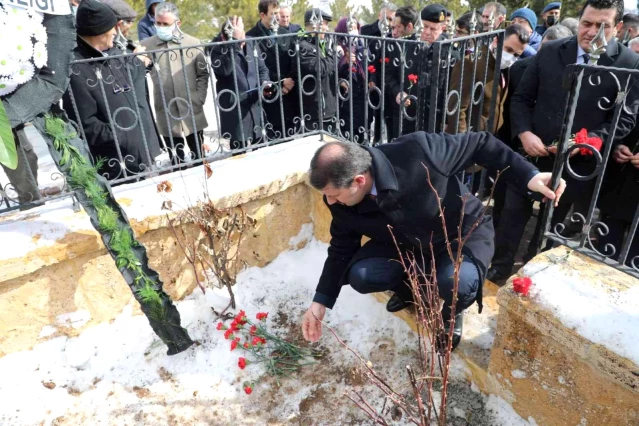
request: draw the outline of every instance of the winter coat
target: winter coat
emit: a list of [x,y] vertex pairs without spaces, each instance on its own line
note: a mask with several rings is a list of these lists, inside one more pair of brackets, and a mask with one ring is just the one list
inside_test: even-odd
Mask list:
[[[264,55],[264,62],[269,72],[270,81],[277,82],[285,78],[292,78],[296,85],[289,93],[272,103],[264,102],[263,107],[268,121],[272,126],[272,134],[269,134],[269,138],[281,138],[291,135],[294,129],[294,119],[298,116],[299,98],[297,87],[298,82],[296,57],[292,57],[288,54],[295,51],[294,44],[296,35],[291,35],[283,26],[278,29],[278,36],[289,36],[270,39],[265,37],[271,36],[271,30],[263,25],[261,21],[257,21],[254,27],[245,33],[247,38],[262,38],[258,42],[260,50]],[[282,128],[282,118],[284,118],[286,133]],[[278,72],[278,62],[279,64],[279,75]],[[283,108],[283,116],[281,107]]]
[[[479,199],[473,196],[457,175],[475,163],[491,169],[502,170],[509,166],[514,171],[509,175],[513,184],[525,191],[527,183],[537,172],[536,168],[488,133],[471,133],[454,135],[417,132],[399,138],[393,143],[366,148],[372,156],[372,173],[377,192],[376,203],[386,219],[386,224],[371,218],[363,203],[353,206],[326,203],[332,215],[330,230],[331,238],[328,254],[316,291],[314,300],[332,308],[346,279],[350,266],[362,259],[374,257],[398,258],[397,250],[389,235],[387,225],[391,225],[403,250],[417,250],[416,259],[422,259],[418,250],[423,250],[424,259],[431,259],[429,245],[432,241],[435,259],[447,250],[436,196],[428,185],[426,167],[429,171],[431,183],[441,198],[449,240],[455,253],[460,221],[464,239],[468,235],[474,224],[478,223],[462,249],[465,256],[474,260],[483,278],[494,253],[494,231],[490,215],[482,216],[484,207]],[[373,239],[361,247],[362,235]],[[463,198],[466,198],[464,217],[460,217]],[[477,298],[481,309],[481,286]]]
[[[366,96],[366,83],[365,78],[366,72],[363,68],[363,62],[358,59],[364,57],[363,47],[344,46],[344,53],[340,59],[338,65],[338,77],[350,84],[352,73],[352,84],[347,93],[341,86],[339,89],[342,93],[343,100],[339,98],[339,119],[344,123],[341,127],[342,136],[354,141],[357,136],[356,142],[360,144],[364,142],[365,129],[366,125],[365,118]],[[357,60],[351,64],[350,59],[350,53],[351,49],[355,53]],[[352,95],[352,107],[350,98]],[[351,123],[352,125],[352,134],[351,131]]]
[[[86,43],[82,38],[78,36],[77,45],[73,52],[75,60],[98,58],[102,60],[71,65],[70,86],[63,98],[64,108],[71,119],[80,123],[94,159],[103,158],[107,160],[100,172],[109,173],[108,179],[124,177],[118,165],[109,165],[108,160],[113,159],[122,161],[127,170],[134,173],[142,171],[151,167],[155,158],[160,154],[160,145],[147,97],[145,81],[145,66],[137,57],[117,58],[110,59]],[[114,47],[105,52],[109,56],[122,54],[118,48]],[[71,101],[71,91],[79,114],[78,117]],[[135,118],[139,114],[140,122]],[[130,70],[131,79],[127,76]],[[119,149],[121,157],[117,154]]]
[[[493,101],[493,96],[496,60],[492,52],[483,47],[481,54],[476,63],[470,56],[466,56],[463,61],[457,62],[452,72],[448,91],[456,91],[461,94],[461,100],[457,97],[450,97],[448,111],[455,111],[455,104],[459,101],[459,113],[457,121],[457,113],[448,117],[448,124],[447,133],[463,133],[467,131],[488,131],[494,134],[503,125],[503,105],[508,91],[507,82],[508,72],[499,72],[500,77],[497,89],[497,96]],[[493,125],[491,129],[487,128],[491,109],[491,105],[494,100],[495,109]],[[473,100],[481,100],[481,112],[478,104],[474,104]],[[484,83],[482,87],[475,89],[475,85],[479,82]],[[463,74],[463,80],[460,86]]]
[[[431,92],[433,88],[432,78],[434,66],[433,45],[427,46],[422,42],[401,42],[397,39],[397,43],[387,42],[387,55],[390,59],[387,65],[385,78],[386,88],[392,101],[393,109],[393,137],[398,137],[400,130],[400,117],[402,117],[402,135],[421,130],[427,130],[431,111]],[[438,80],[435,86],[438,92],[438,96],[436,109],[435,130],[440,132],[443,128],[443,106],[446,96],[445,83],[447,79],[447,68],[440,68]],[[397,96],[401,91],[418,98],[412,99],[411,104],[402,111],[396,100]],[[415,41],[417,37],[413,34],[404,39],[408,41]],[[442,34],[438,40],[439,41],[448,39],[446,35]],[[414,84],[408,76],[416,76],[417,80]],[[416,119],[410,121],[406,116]],[[405,57],[401,53],[405,51]]]
[[[245,43],[223,44],[214,45],[211,49],[211,63],[216,78],[217,102],[220,111],[221,137],[230,139],[232,149],[239,149],[245,147],[248,140],[255,144],[261,138],[265,123],[259,101],[262,82],[269,82],[269,74],[262,58],[262,54],[257,44],[249,39]],[[219,42],[223,41],[221,33],[213,42]],[[237,93],[235,87],[235,79],[237,79]],[[254,48],[257,53],[254,57]],[[236,101],[239,93],[239,102]],[[257,68],[255,63],[257,57]]]
[[138,23],[138,38],[140,42],[152,36],[156,35],[155,22],[154,16],[150,13],[150,9],[153,4],[161,3],[161,0],[146,0],[146,8],[145,6],[146,13],[140,20]]
[[[304,92],[313,94],[303,96],[303,112],[306,123],[307,130],[319,130],[319,123],[317,128],[309,127],[308,120],[309,115],[311,123],[318,123],[320,116],[320,104],[322,109],[322,118],[324,122],[333,121],[330,125],[331,130],[325,126],[325,130],[336,131],[335,117],[337,109],[335,63],[334,41],[327,35],[327,40],[319,41],[319,53],[316,36],[306,32],[300,36],[299,48],[301,76],[299,81],[303,80]],[[320,85],[316,84],[319,71]]]
[[[203,108],[207,95],[209,79],[209,71],[207,62],[202,50],[196,47],[188,48],[200,44],[199,40],[184,33],[180,45],[173,42],[164,42],[156,35],[146,39],[141,44],[148,51],[171,48],[182,47],[184,52],[176,51],[154,54],[153,58],[155,63],[151,73],[154,89],[154,104],[158,129],[162,137],[167,137],[171,134],[175,137],[188,136],[198,131],[204,130],[208,125]],[[192,115],[189,106],[189,95],[192,105]],[[185,117],[180,120],[176,120],[172,117]],[[170,107],[167,115],[166,109]],[[169,128],[168,119],[171,123]],[[164,103],[162,96],[164,92]],[[188,90],[186,85],[188,80]]]

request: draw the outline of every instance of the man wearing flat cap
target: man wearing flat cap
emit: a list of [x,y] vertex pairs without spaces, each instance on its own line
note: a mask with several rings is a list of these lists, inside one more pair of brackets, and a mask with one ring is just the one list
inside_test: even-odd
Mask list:
[[[332,20],[332,16],[319,8],[315,8],[305,11],[304,18],[306,31],[300,35],[300,82],[303,86],[303,91],[311,94],[303,94],[303,109],[300,113],[306,131],[323,130],[335,133],[338,127],[336,116],[337,107],[334,53],[335,44],[331,36],[324,33],[329,30],[328,25]],[[318,72],[320,81],[317,85]]]
[[63,98],[63,105],[70,118],[80,124],[94,159],[105,159],[98,171],[110,180],[123,178],[125,170],[128,176],[151,169],[156,157],[160,155],[159,142],[147,98],[145,79],[146,69],[137,57],[126,57],[108,58],[122,53],[114,44],[118,19],[113,11],[106,5],[95,0],[83,0],[78,8],[76,17],[77,45],[73,52],[75,60],[94,60],[73,65],[68,89]]
[[127,3],[123,0],[101,0],[101,2],[109,7],[114,13],[118,21],[116,27],[117,34],[114,42],[119,48],[127,53],[133,52],[136,48],[129,36],[129,32],[137,16],[137,12]]
[[547,5],[543,8],[541,16],[542,20],[542,24],[537,26],[535,29],[536,32],[542,36],[547,29],[555,24],[560,22],[560,16],[561,2],[552,2]]

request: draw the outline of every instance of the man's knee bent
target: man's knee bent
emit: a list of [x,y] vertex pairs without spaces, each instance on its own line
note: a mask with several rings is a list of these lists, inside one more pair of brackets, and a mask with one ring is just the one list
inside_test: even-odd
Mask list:
[[[472,305],[476,298],[480,283],[480,273],[473,259],[465,258],[461,266],[459,273],[459,279],[457,297],[458,295],[458,308],[464,309]],[[437,276],[437,280],[440,296],[446,303],[450,305],[453,299],[454,279],[454,270],[450,261],[442,265],[438,265]]]
[[358,261],[351,266],[348,275],[348,282],[355,291],[364,294],[389,290],[395,287],[397,284],[402,282],[403,272],[400,265],[390,259],[382,258],[369,258]]

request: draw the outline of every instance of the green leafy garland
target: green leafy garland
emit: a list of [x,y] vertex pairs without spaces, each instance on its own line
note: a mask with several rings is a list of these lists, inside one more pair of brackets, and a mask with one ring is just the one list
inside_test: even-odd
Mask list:
[[95,166],[69,141],[77,139],[77,134],[70,130],[69,124],[57,117],[46,115],[44,122],[45,131],[53,140],[53,147],[59,155],[58,164],[68,177],[69,183],[77,195],[83,195],[86,200],[83,204],[86,208],[94,209],[98,228],[109,250],[115,259],[116,265],[125,277],[156,333],[169,348],[169,354],[181,352],[193,343],[179,323],[179,314],[172,304],[170,299],[162,290],[161,283],[147,274],[148,266],[140,260],[142,256],[134,250],[141,247],[134,237],[131,229],[123,215],[109,204],[114,201],[103,180],[97,173],[103,163],[99,160]]

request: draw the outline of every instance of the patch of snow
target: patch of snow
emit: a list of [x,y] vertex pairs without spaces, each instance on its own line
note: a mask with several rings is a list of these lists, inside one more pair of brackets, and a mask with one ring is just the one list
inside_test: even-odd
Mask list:
[[494,426],[502,425],[505,426],[528,426],[537,425],[533,418],[529,416],[528,420],[524,419],[515,412],[514,408],[503,399],[494,395],[489,395],[486,399],[486,408],[490,410],[493,416]]
[[523,379],[527,377],[526,373],[524,371],[516,369],[516,370],[511,371],[511,374],[514,378],[519,379]]
[[601,344],[617,354],[639,365],[639,347],[636,343],[639,338],[639,285],[620,291],[612,291],[600,282],[584,279],[578,272],[570,273],[560,265],[546,264],[547,268],[533,275],[528,266],[524,267],[524,273],[532,278],[533,284],[530,291],[530,297],[536,302],[550,310],[566,327],[573,329],[580,335],[594,343]]
[[294,249],[297,248],[300,243],[306,243],[310,241],[313,237],[314,227],[313,223],[308,223],[301,226],[300,232],[289,240],[289,246]]
[[55,322],[59,326],[72,327],[76,329],[83,327],[91,319],[91,315],[89,311],[85,310],[81,310],[73,312],[62,314],[57,316]]
[[466,413],[464,410],[457,407],[453,407],[452,410],[453,417],[454,416],[460,418],[467,419],[466,414]]
[[42,327],[41,331],[38,337],[40,339],[51,336],[57,332],[57,328],[50,325],[44,325],[46,326]]

